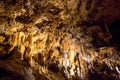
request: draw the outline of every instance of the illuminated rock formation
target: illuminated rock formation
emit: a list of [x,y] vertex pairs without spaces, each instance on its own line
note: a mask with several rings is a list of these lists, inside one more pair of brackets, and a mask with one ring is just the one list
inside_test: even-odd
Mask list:
[[[100,0],[97,1],[93,0],[89,1],[89,0],[36,0],[1,0],[0,3],[0,65],[0,69],[3,73],[0,73],[0,79],[4,80],[8,79],[12,80],[16,80],[17,78],[21,80],[64,80],[68,79],[83,80],[120,80],[120,56],[119,52],[115,48],[111,46],[109,41],[112,37],[106,24],[111,22],[102,16],[106,16],[108,13],[106,8],[103,14],[99,11],[103,9],[112,3],[109,0],[108,5],[106,1],[101,2]],[[105,6],[101,6],[106,2]],[[119,16],[120,12],[119,13],[115,16]],[[102,27],[104,27],[104,31]]]

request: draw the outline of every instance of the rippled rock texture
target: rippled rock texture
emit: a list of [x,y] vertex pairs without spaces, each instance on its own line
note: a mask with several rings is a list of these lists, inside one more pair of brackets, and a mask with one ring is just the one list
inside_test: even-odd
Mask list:
[[[108,18],[101,17],[105,14],[109,14],[105,8],[112,3],[112,1],[107,1],[83,0],[0,0],[0,72],[0,79],[3,80],[17,80],[15,79],[22,80],[120,80],[120,56],[119,52],[113,47],[107,47],[111,45],[109,41],[112,37],[112,33],[111,35],[106,25],[107,24],[106,19],[109,22]],[[103,13],[99,10],[105,10]],[[119,16],[119,13],[115,16]],[[118,6],[118,4],[115,5]],[[118,0],[113,0],[116,1]]]

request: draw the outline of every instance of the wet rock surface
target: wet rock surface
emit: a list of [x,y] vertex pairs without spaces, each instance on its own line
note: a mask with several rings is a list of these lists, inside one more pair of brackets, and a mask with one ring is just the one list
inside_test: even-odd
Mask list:
[[[120,52],[116,48],[110,41],[114,35],[110,33],[109,28],[105,25],[112,22],[112,20],[116,20],[120,16],[120,12],[116,12],[119,6],[119,0],[110,1],[106,0],[107,1],[85,0],[28,0],[0,0],[0,80],[58,80],[120,80]],[[116,3],[116,5],[111,5],[112,3]],[[115,10],[111,13],[108,11]],[[114,13],[117,15],[112,16]]]

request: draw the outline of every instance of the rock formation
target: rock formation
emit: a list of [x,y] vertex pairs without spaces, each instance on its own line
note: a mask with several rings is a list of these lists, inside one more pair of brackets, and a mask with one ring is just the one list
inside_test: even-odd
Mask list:
[[[117,12],[118,8],[120,4],[118,0],[111,1],[107,0],[105,1],[97,0],[0,0],[0,72],[0,79],[3,80],[17,80],[15,79],[24,80],[81,80],[120,80],[120,53],[115,47],[111,45],[110,41],[113,35],[111,34],[107,25],[120,18],[120,11]],[[112,8],[113,12],[111,14],[110,12]],[[116,5],[111,4],[116,2]]]

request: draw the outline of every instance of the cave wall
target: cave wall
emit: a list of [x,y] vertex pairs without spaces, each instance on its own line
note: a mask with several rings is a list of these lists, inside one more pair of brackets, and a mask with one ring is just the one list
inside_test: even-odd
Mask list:
[[[0,79],[11,79],[15,80],[20,77],[23,80],[36,80],[40,79],[47,80],[64,80],[68,79],[83,80],[95,80],[99,79],[103,80],[104,79],[108,80],[111,79],[115,80],[120,78],[119,74],[120,74],[119,68],[120,64],[120,58],[119,51],[109,45],[109,40],[111,39],[111,35],[106,30],[105,25],[109,25],[120,17],[119,4],[120,0],[102,0],[104,1],[98,0],[0,0],[0,66],[0,70],[5,73],[0,73]],[[93,43],[97,45],[98,47],[94,47]],[[106,45],[103,44],[108,44]]]

